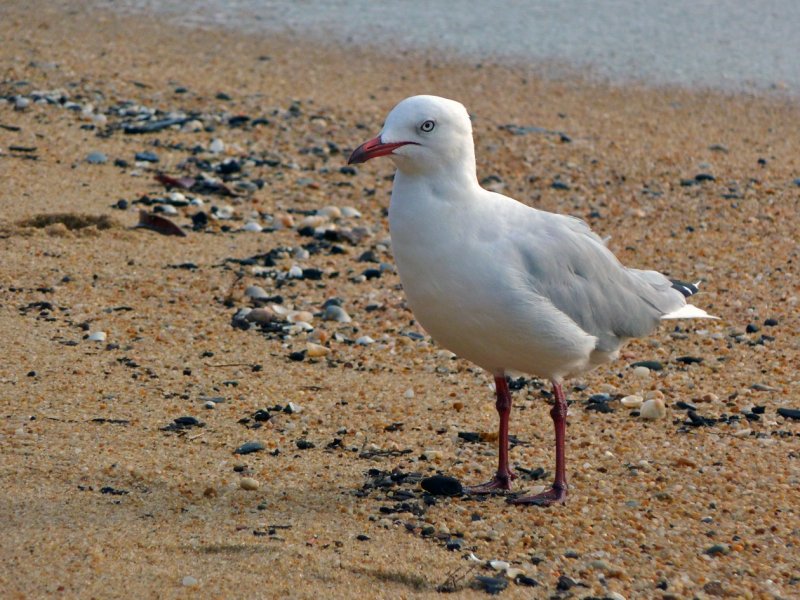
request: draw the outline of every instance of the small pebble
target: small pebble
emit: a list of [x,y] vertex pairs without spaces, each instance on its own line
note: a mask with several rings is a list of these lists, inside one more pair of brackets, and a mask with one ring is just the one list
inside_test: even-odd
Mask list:
[[633,371],[634,376],[641,378],[645,378],[649,376],[651,372],[649,368],[645,366],[640,365],[633,368],[632,373]]
[[487,564],[493,569],[497,571],[502,571],[504,572],[508,570],[511,565],[508,562],[500,560],[492,560]]
[[240,486],[243,490],[252,491],[257,490],[260,486],[260,482],[253,478],[248,477],[244,477],[240,479]]
[[195,577],[189,576],[185,576],[182,580],[182,585],[186,587],[193,587],[198,586],[199,582]]
[[106,340],[107,336],[106,332],[102,331],[97,331],[90,333],[86,340],[93,341],[102,342]]
[[245,455],[265,449],[265,443],[258,441],[252,441],[246,443],[242,445],[233,452],[236,454]]
[[435,475],[424,479],[420,483],[421,487],[426,491],[435,496],[439,495],[444,496],[454,496],[463,494],[463,487],[459,480],[453,477],[442,475]]
[[108,160],[106,155],[104,153],[97,151],[91,152],[86,156],[86,162],[90,164],[105,164]]
[[209,145],[208,150],[212,153],[217,154],[223,152],[225,149],[225,145],[223,141],[219,138],[215,138]]
[[159,162],[159,157],[154,152],[148,151],[141,152],[137,152],[135,155],[135,160],[145,162],[155,163]]
[[475,576],[475,587],[482,590],[491,595],[495,595],[505,590],[508,585],[508,580],[501,577]]
[[360,337],[356,340],[356,344],[366,346],[374,343],[376,341],[369,336],[365,335]]
[[666,408],[664,402],[659,397],[645,401],[641,406],[640,415],[643,419],[654,420],[661,419],[666,416]]

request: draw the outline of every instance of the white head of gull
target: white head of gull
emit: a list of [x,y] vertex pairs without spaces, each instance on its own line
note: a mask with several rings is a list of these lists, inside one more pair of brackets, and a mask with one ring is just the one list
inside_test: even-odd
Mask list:
[[674,281],[657,272],[625,268],[593,231],[579,219],[538,210],[503,195],[483,189],[478,182],[470,117],[462,104],[445,98],[422,95],[404,99],[390,112],[379,136],[361,145],[352,154],[348,163],[361,163],[379,156],[389,156],[397,167],[389,211],[393,251],[406,296],[418,322],[441,345],[493,374],[496,386],[496,406],[499,416],[499,469],[489,482],[468,489],[475,494],[509,489],[516,476],[509,467],[508,434],[511,399],[505,373],[515,370],[552,381],[554,405],[550,413],[555,427],[556,451],[555,481],[544,493],[510,499],[513,503],[544,505],[564,502],[567,491],[564,451],[567,407],[561,381],[616,358],[625,340],[650,334],[664,318],[715,318],[685,300],[697,291],[697,285]]

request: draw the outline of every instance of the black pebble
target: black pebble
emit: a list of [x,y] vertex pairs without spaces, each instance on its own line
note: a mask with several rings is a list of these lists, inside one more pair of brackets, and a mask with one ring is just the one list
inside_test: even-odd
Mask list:
[[115,208],[121,210],[125,210],[129,207],[129,203],[128,201],[124,199],[120,199],[112,206]]
[[351,166],[344,166],[339,169],[340,173],[347,175],[357,175],[357,171],[358,172],[356,168]]
[[200,421],[196,418],[192,416],[185,416],[174,419],[174,423],[183,427],[200,426]]
[[564,191],[570,190],[570,186],[564,182],[559,180],[556,180],[552,182],[551,187],[552,189]]
[[771,318],[769,318],[764,321],[764,325],[766,326],[773,327],[778,325],[779,323],[777,319]]
[[36,371],[32,371],[34,370],[30,371],[27,374],[28,377],[36,377],[37,375]]
[[476,576],[475,580],[478,587],[489,594],[498,594],[504,590],[505,590],[508,585],[508,580],[504,578],[483,576]]
[[421,481],[421,487],[426,491],[433,495],[450,496],[455,496],[463,493],[463,487],[459,480],[452,477],[441,475],[435,475],[430,477],[426,478]]
[[777,409],[777,413],[781,416],[792,419],[796,420],[800,420],[800,409],[795,409],[782,407]]
[[535,587],[539,585],[538,581],[528,576],[524,575],[519,575],[514,580],[517,585],[525,586],[530,587]]
[[303,450],[310,449],[315,447],[314,443],[304,439],[300,439],[296,441],[296,445],[298,449]]
[[379,269],[366,269],[362,274],[364,275],[367,280],[376,279],[376,278],[380,278],[382,273]]
[[191,216],[193,228],[195,231],[203,229],[208,225],[209,219],[207,214],[203,211],[200,211]]
[[301,351],[296,351],[289,354],[289,359],[296,362],[300,362],[304,360],[306,353],[305,349]]
[[455,538],[457,539],[452,539],[448,541],[446,545],[446,549],[450,551],[456,551],[461,550],[465,542],[461,539]]
[[690,403],[683,401],[679,401],[675,403],[676,408],[684,410],[692,410],[692,411],[696,410],[696,406]]
[[716,180],[715,176],[712,175],[708,173],[700,173],[696,175],[695,176],[695,181],[700,182],[710,181],[714,181]]
[[155,163],[159,162],[159,157],[154,152],[146,151],[141,152],[137,152],[135,155],[135,160],[140,161],[146,162]]
[[366,541],[370,540],[370,537],[364,534],[360,534],[355,538],[359,541]]
[[761,329],[756,325],[751,323],[746,326],[746,332],[749,333],[754,333],[759,331]]
[[684,356],[674,359],[678,362],[685,364],[697,364],[702,363],[704,359],[700,357],[688,356]]
[[559,577],[557,585],[557,590],[562,591],[566,591],[570,589],[576,585],[576,582],[568,576],[563,575]]

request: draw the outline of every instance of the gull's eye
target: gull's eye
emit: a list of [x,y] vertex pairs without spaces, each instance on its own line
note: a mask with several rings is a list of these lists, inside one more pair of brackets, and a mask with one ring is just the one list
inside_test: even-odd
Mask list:
[[436,123],[432,120],[425,120],[420,126],[420,130],[423,132],[431,132],[434,128]]

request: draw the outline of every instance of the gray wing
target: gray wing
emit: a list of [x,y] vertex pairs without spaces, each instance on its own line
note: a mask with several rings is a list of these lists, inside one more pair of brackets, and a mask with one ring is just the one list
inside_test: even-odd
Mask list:
[[537,211],[531,215],[534,219],[526,241],[521,246],[523,268],[534,291],[549,300],[553,305],[572,319],[585,331],[598,338],[597,348],[602,351],[612,351],[618,348],[622,339],[647,335],[656,327],[661,317],[685,304],[684,296],[672,287],[672,282],[663,275],[654,271],[645,271],[625,268],[586,223],[576,218]]

